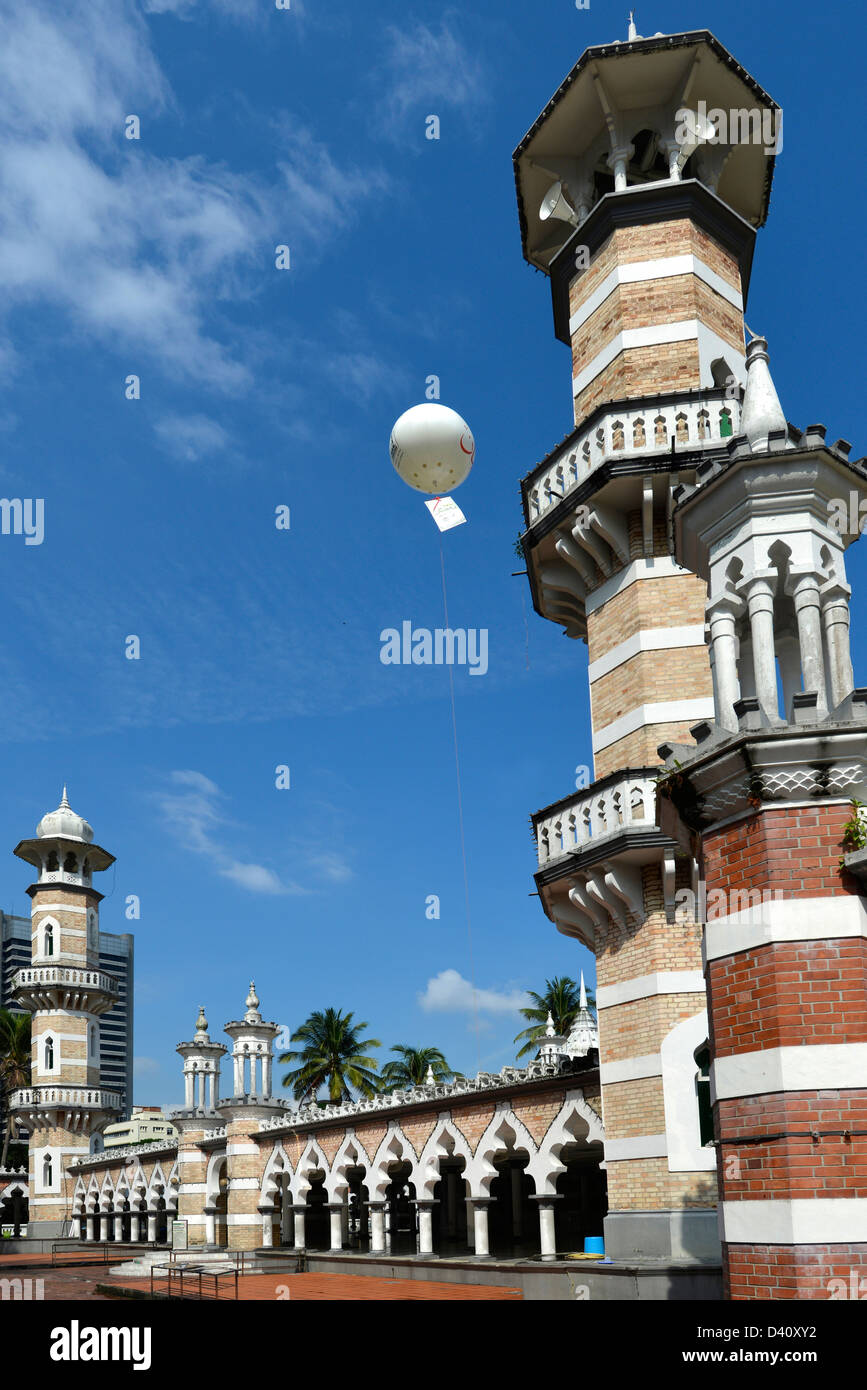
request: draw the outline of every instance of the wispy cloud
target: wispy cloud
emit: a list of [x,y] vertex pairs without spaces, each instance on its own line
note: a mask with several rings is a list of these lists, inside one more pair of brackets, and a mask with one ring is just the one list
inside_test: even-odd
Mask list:
[[[63,311],[72,330],[124,352],[125,371],[138,373],[155,360],[174,380],[203,383],[215,391],[234,393],[253,387],[244,331],[224,317],[226,305],[259,295],[275,274],[275,246],[285,241],[309,259],[323,254],[329,240],[355,221],[364,202],[388,187],[385,173],[339,164],[302,123],[288,116],[282,121],[280,158],[269,174],[250,175],[197,155],[186,158],[159,157],[142,141],[124,138],[125,118],[135,113],[146,127],[175,102],[154,52],[148,25],[134,8],[103,0],[70,0],[63,7],[0,6],[0,292],[7,312],[22,304],[48,306]],[[186,15],[194,7],[169,0],[151,0],[150,12]],[[14,342],[0,351],[0,372],[14,364]],[[249,8],[236,0],[222,0],[222,10],[237,15]]]
[[399,141],[405,140],[410,121],[420,121],[430,114],[443,115],[447,110],[473,114],[480,111],[489,103],[491,93],[487,67],[479,52],[473,50],[457,31],[458,16],[450,12],[440,21],[438,29],[418,20],[403,27],[388,26],[385,33],[383,66],[376,74],[378,88],[384,93],[378,108],[378,119],[384,133]]
[[493,1014],[514,1014],[528,1003],[528,994],[521,990],[500,991],[488,989],[475,989],[456,969],[447,969],[428,980],[425,990],[418,997],[421,1008],[428,1012],[475,1012]]
[[232,442],[228,433],[218,421],[201,414],[183,415],[169,414],[154,424],[154,431],[163,448],[175,457],[185,462],[197,462],[201,459],[227,450]]
[[179,843],[194,853],[209,857],[218,874],[250,892],[270,895],[285,894],[302,894],[308,891],[294,883],[284,881],[271,869],[263,865],[238,859],[227,846],[228,831],[233,825],[223,810],[225,795],[216,784],[202,773],[192,770],[176,770],[171,775],[171,788],[158,797],[159,808],[167,824],[173,831]]

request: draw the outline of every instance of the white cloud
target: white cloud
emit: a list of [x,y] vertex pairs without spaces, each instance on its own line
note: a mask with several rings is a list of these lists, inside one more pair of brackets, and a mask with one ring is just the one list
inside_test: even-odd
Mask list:
[[428,980],[425,991],[418,996],[420,1006],[427,1012],[468,1012],[476,1010],[480,1013],[513,1014],[528,1003],[528,994],[522,990],[502,991],[473,989],[471,982],[467,980],[455,969],[447,969]]
[[398,138],[406,134],[410,121],[422,121],[429,114],[442,115],[445,110],[478,111],[488,103],[490,95],[486,67],[478,53],[471,52],[454,28],[450,15],[441,20],[438,30],[419,20],[407,28],[387,27],[385,37],[385,74],[377,72],[377,85],[385,94],[379,108],[380,121],[387,132]]
[[202,458],[224,451],[229,447],[231,440],[226,430],[216,421],[201,414],[185,416],[171,414],[156,423],[153,429],[166,451],[186,462],[196,462]]
[[161,1069],[160,1064],[156,1059],[145,1056],[136,1056],[133,1063],[135,1079],[143,1079],[158,1074]]
[[305,893],[304,889],[295,884],[282,881],[277,874],[265,866],[237,859],[226,846],[227,832],[232,824],[221,808],[225,798],[220,788],[203,774],[193,770],[173,771],[170,779],[174,790],[165,791],[158,799],[158,804],[167,824],[182,846],[211,860],[218,874],[250,892],[272,895]]
[[[149,27],[132,6],[119,6],[112,0],[69,0],[62,6],[0,4],[0,291],[5,309],[36,304],[62,309],[75,330],[124,352],[124,371],[138,373],[154,359],[177,380],[204,382],[218,391],[236,392],[253,386],[253,375],[244,360],[245,334],[221,318],[223,301],[249,299],[274,276],[274,247],[284,240],[311,258],[322,253],[326,242],[356,219],[361,203],[386,185],[384,174],[337,165],[326,148],[289,116],[281,121],[285,153],[269,179],[237,172],[199,156],[172,158],[155,156],[146,142],[124,139],[125,117],[137,114],[144,130],[175,102],[152,48]],[[180,6],[157,0],[152,12]],[[223,8],[237,13],[244,7],[225,2]],[[13,361],[8,347],[0,371]]]

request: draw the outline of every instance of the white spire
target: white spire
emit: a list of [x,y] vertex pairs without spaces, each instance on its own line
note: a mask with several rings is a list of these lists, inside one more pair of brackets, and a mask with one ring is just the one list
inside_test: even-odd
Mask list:
[[431,1086],[436,1084],[435,1078],[432,1067],[432,1064],[429,1063],[425,1077],[425,1082],[423,1083],[427,1086]]
[[551,1037],[556,1036],[552,1014],[549,1010],[547,1017],[546,1026],[546,1037]]
[[580,988],[579,1007],[582,1011],[587,1009],[587,1000],[585,982],[582,969],[580,977]]
[[766,339],[755,335],[747,348],[746,360],[747,378],[741,420],[741,433],[745,435],[754,450],[767,449],[768,432],[787,429],[787,422],[769,370],[769,359]]
[[630,10],[629,14],[628,37],[628,41],[633,41],[639,37],[634,20],[634,11]]

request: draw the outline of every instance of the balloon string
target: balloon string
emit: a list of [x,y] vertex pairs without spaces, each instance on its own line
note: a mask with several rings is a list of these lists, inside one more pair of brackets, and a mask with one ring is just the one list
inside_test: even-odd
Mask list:
[[[456,773],[458,814],[461,846],[470,971],[477,1056],[477,1070],[481,1072],[480,1038],[477,996],[475,981],[470,902],[462,798],[462,787],[456,714],[453,668],[448,662],[450,698]],[[448,611],[443,540],[440,532],[440,550],[442,585],[445,625],[446,631],[450,630]]]

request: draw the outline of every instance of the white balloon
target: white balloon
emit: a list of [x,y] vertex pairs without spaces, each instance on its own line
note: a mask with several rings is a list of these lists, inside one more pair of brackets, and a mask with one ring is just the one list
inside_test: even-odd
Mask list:
[[390,455],[395,470],[408,485],[424,494],[439,495],[454,490],[466,479],[473,465],[475,449],[473,436],[465,420],[453,410],[441,404],[429,402],[414,406],[401,415],[393,427],[390,442]]

